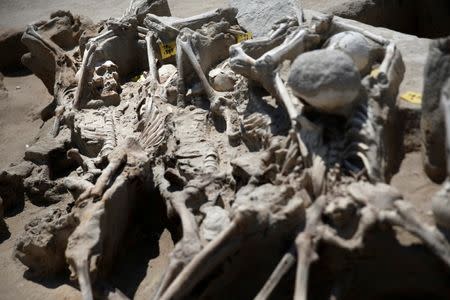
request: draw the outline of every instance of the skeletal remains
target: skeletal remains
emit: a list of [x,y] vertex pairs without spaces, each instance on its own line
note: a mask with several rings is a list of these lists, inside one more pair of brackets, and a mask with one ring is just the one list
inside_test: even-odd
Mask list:
[[[164,201],[169,211],[181,220],[182,236],[171,253],[168,267],[153,295],[153,299],[219,298],[268,299],[271,295],[281,297],[293,294],[295,299],[345,299],[353,278],[341,269],[330,280],[325,291],[309,290],[317,276],[309,275],[322,258],[322,248],[330,246],[344,251],[347,260],[357,259],[372,234],[392,234],[391,228],[399,228],[415,236],[446,268],[450,268],[450,246],[443,230],[450,227],[448,187],[437,196],[433,206],[438,227],[423,223],[414,209],[389,182],[398,169],[402,158],[402,132],[397,123],[396,99],[405,69],[400,52],[389,40],[328,16],[320,16],[306,22],[301,10],[278,22],[266,36],[237,43],[237,37],[246,31],[238,25],[234,8],[221,9],[186,19],[171,18],[166,1],[133,1],[124,16],[94,25],[73,26],[79,19],[60,11],[48,23],[29,26],[22,39],[30,51],[23,60],[50,88],[55,100],[43,113],[44,120],[54,119],[44,139],[58,141],[60,155],[29,155],[33,170],[47,170],[47,182],[64,187],[62,194],[64,206],[29,224],[16,246],[16,257],[37,274],[53,274],[69,268],[73,279],[77,279],[83,299],[101,298],[96,283],[107,282],[133,219],[139,201]],[[63,24],[74,47],[70,49],[55,37],[53,23]],[[164,59],[159,47],[176,41],[176,55]],[[442,99],[447,122],[450,115],[448,84]],[[290,282],[290,269],[296,270],[293,286],[282,291],[276,287]],[[37,171],[20,172],[18,185]],[[130,77],[143,72],[141,79],[135,82]],[[62,164],[66,170],[58,175],[55,169]],[[253,282],[241,283],[250,273]]]

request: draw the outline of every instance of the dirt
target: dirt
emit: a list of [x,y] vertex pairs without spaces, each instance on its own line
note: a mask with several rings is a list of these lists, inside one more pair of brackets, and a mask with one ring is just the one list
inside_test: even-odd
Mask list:
[[[39,115],[41,109],[52,100],[41,81],[32,75],[14,74],[5,74],[4,83],[8,91],[8,97],[0,100],[0,170],[10,163],[21,159],[26,148],[33,140],[42,125]],[[14,216],[7,216],[6,221],[11,235],[9,239],[0,244],[0,299],[79,299],[79,292],[68,280],[68,273],[57,279],[49,279],[44,282],[39,282],[27,277],[26,268],[19,262],[11,258],[16,237],[31,218],[39,214],[45,209],[26,202],[23,212]],[[19,28],[29,23],[47,18],[52,11],[62,9],[89,16],[95,21],[112,17],[119,17],[128,5],[128,1],[119,0],[99,1],[79,0],[75,2],[70,0],[1,0],[0,5],[0,27]],[[431,221],[430,198],[440,188],[427,179],[422,170],[420,154],[416,152],[407,155],[398,174],[393,178],[393,185],[400,189],[409,200]],[[383,31],[387,36],[395,39],[404,53],[408,72],[402,91],[413,89],[421,92],[422,72],[428,41],[387,31]],[[146,265],[140,274],[141,284],[125,282],[122,286],[138,299],[148,298],[150,291],[146,290],[146,284],[155,279],[148,274],[160,274],[167,264],[167,255],[174,246],[170,234],[165,230],[159,241],[159,257],[154,259],[150,257],[145,260]],[[184,17],[227,5],[227,1],[221,0],[169,0],[173,15]],[[323,10],[345,1],[315,0],[304,0],[303,5],[309,9]],[[118,272],[126,272],[126,266],[120,266]]]
[[17,161],[21,159],[27,146],[32,142],[43,122],[40,119],[40,112],[52,99],[41,81],[33,75],[26,75],[28,76],[5,77],[4,82],[5,86],[8,91],[8,97],[0,101],[0,169],[5,168],[9,163]]

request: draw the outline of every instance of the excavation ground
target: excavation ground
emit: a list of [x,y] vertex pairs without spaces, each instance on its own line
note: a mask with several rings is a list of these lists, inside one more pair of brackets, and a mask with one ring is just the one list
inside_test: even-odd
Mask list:
[[[32,75],[20,73],[7,73],[4,82],[8,92],[8,98],[0,100],[0,169],[21,158],[27,146],[31,143],[43,124],[39,117],[41,109],[51,101],[51,97],[39,79]],[[67,273],[62,278],[39,281],[29,277],[23,278],[26,268],[11,257],[15,239],[29,220],[43,212],[45,208],[35,206],[27,201],[23,213],[5,218],[11,236],[0,244],[0,299],[78,299],[79,291],[69,283]],[[391,10],[385,1],[375,1],[376,5],[354,15],[341,15],[367,23],[423,37],[435,37],[450,34],[449,2],[445,0],[428,1],[424,0],[399,1],[390,1],[395,6]],[[50,12],[60,9],[64,9],[90,16],[96,21],[110,17],[119,17],[128,5],[128,1],[115,0],[107,1],[98,1],[82,0],[75,2],[68,0],[1,0],[0,5],[0,27],[24,27],[27,23],[48,18]],[[136,237],[145,236],[144,240],[159,245],[158,250],[145,244],[135,244],[134,250],[117,268],[117,273],[127,273],[133,268],[134,275],[127,278],[113,278],[114,283],[129,297],[143,298],[147,293],[145,287],[149,282],[140,282],[149,272],[160,273],[165,269],[168,261],[167,257],[173,247],[172,237],[167,230],[149,233],[136,228]],[[440,188],[428,180],[422,171],[420,153],[414,152],[406,155],[399,173],[393,180],[393,185],[400,189],[425,217],[425,221],[431,221],[430,197]],[[422,72],[428,41],[405,36],[400,42],[401,49],[404,53],[408,73],[401,91],[417,88],[417,92],[421,92]],[[184,17],[226,5],[227,1],[169,0],[173,14]],[[306,8],[324,10],[346,1],[307,0],[303,2]],[[413,242],[408,235],[402,238],[406,243]],[[435,7],[431,12],[431,2],[440,4]],[[388,294],[395,299],[401,299],[392,294]],[[133,266],[139,267],[137,272]]]

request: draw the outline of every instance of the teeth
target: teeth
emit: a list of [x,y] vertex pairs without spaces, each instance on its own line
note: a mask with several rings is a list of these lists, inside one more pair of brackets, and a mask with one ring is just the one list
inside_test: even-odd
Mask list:
[[369,150],[369,146],[364,143],[360,142],[353,142],[345,148],[344,153],[353,153],[351,152],[357,150],[362,151],[367,151]]

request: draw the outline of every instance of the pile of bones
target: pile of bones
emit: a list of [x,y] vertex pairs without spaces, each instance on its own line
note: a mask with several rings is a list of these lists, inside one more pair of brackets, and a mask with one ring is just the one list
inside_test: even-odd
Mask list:
[[[326,15],[305,19],[302,9],[277,22],[266,36],[238,42],[248,32],[238,24],[235,8],[219,9],[189,18],[172,18],[167,2],[133,0],[122,18],[95,23],[63,11],[54,12],[49,21],[28,25],[22,40],[29,50],[22,60],[44,83],[55,99],[42,113],[45,133],[25,152],[25,160],[2,172],[1,178],[11,189],[0,188],[3,210],[15,207],[18,198],[26,198],[36,204],[49,206],[45,214],[27,224],[16,245],[15,256],[38,276],[48,276],[68,269],[84,300],[107,297],[100,288],[109,278],[142,202],[160,202],[169,221],[178,224],[181,232],[169,257],[169,263],[153,292],[152,299],[269,299],[345,299],[352,287],[352,263],[360,261],[376,237],[398,243],[394,237],[399,230],[415,237],[429,255],[436,259],[446,275],[450,266],[450,244],[444,233],[450,224],[449,214],[436,214],[436,225],[422,222],[412,205],[388,182],[398,170],[402,159],[402,130],[398,123],[397,95],[405,70],[401,54],[395,44],[384,38]],[[327,265],[327,273],[317,274],[322,265]]]

